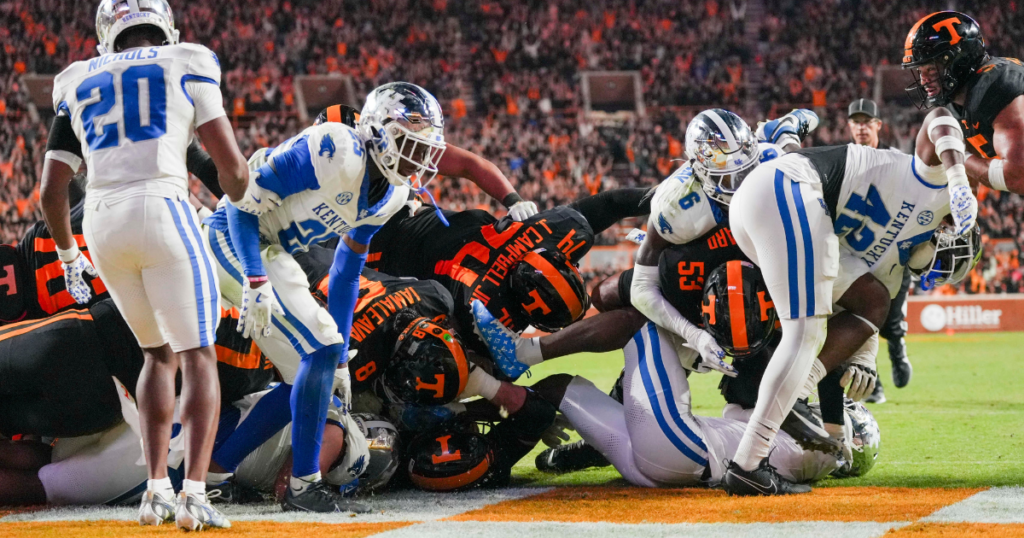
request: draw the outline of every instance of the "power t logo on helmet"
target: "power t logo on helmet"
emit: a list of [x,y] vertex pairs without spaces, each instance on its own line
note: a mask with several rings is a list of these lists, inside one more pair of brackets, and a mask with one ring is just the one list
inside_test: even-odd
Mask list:
[[770,342],[775,329],[776,321],[775,309],[759,270],[749,262],[734,260],[720,265],[710,273],[705,286],[701,310],[705,330],[711,334],[728,355],[742,357],[758,353]]
[[915,82],[905,89],[918,108],[928,108],[948,105],[956,93],[963,87],[970,75],[988,59],[980,27],[974,19],[964,14],[952,11],[944,11],[931,14],[919,20],[911,29],[906,38],[902,63],[903,69],[913,69]]

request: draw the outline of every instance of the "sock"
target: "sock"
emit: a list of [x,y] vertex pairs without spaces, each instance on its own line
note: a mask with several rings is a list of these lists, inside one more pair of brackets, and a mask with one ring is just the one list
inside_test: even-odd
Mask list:
[[206,483],[202,481],[196,481],[185,479],[183,481],[182,492],[188,495],[196,496],[205,502],[206,498]]
[[842,440],[844,437],[843,426],[841,425],[829,423],[824,423],[824,429],[829,433],[831,438],[838,440]]
[[234,473],[229,472],[221,473],[207,472],[206,486],[216,486],[223,483],[227,481],[232,477]]
[[806,399],[813,393],[818,386],[819,382],[825,377],[826,371],[824,366],[819,359],[815,358],[810,373],[798,398],[801,399]]
[[289,481],[291,490],[296,494],[304,493],[305,491],[322,480],[321,474],[318,470],[317,472],[309,475],[298,477],[292,476]]
[[334,374],[341,356],[343,344],[336,344],[321,349],[309,356],[302,357],[291,393],[292,428],[293,476],[302,477],[319,473],[319,458],[324,428],[334,380]]
[[542,354],[540,343],[540,337],[520,339],[516,346],[516,357],[518,362],[531,366],[539,364],[544,360]]
[[[232,474],[244,458],[292,421],[290,399],[292,385],[281,383],[261,398],[224,442],[212,453],[212,460]],[[211,482],[209,477],[206,482],[211,485],[219,482]]]
[[509,414],[513,414],[520,410],[525,402],[527,394],[525,388],[513,385],[507,382],[501,382],[500,386],[494,398],[490,399],[491,402],[506,409]]
[[174,498],[174,492],[170,477],[165,477],[161,479],[151,479],[147,480],[147,491],[151,491],[157,493],[159,493],[168,499]]
[[763,423],[754,419],[747,423],[745,432],[737,449],[734,461],[741,469],[748,471],[755,469],[769,454],[772,441],[778,433],[778,426]]

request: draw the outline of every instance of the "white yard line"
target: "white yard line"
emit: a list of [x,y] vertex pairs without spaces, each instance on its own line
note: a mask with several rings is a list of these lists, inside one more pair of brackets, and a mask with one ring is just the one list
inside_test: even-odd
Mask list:
[[999,487],[980,492],[964,500],[941,509],[921,520],[925,522],[960,522],[983,523],[1024,523],[1024,487]]
[[438,521],[418,524],[378,534],[374,538],[449,538],[456,536],[463,538],[505,538],[511,536],[546,538],[559,538],[583,536],[587,538],[621,538],[629,536],[641,536],[645,538],[693,537],[702,538],[817,538],[825,536],[832,538],[872,538],[881,536],[891,529],[904,526],[909,523],[823,522],[750,523],[652,524],[576,523],[550,522],[510,522]]

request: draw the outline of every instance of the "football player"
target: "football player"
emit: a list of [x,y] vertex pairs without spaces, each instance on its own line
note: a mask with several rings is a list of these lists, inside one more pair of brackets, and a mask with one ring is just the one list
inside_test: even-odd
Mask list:
[[[926,16],[916,22],[907,35],[902,67],[914,70],[915,82],[906,89],[916,105],[923,108],[944,107],[968,144],[969,153],[964,163],[967,176],[972,184],[981,183],[994,189],[1024,194],[1024,74],[1024,67],[1017,58],[992,57],[987,53],[980,25],[968,15],[953,11],[941,11]],[[939,117],[934,110],[926,119],[933,120]]]
[[[187,175],[184,154],[195,130],[213,154],[223,189],[233,201],[241,201],[249,176],[225,113],[219,87],[220,65],[214,53],[199,44],[180,44],[167,0],[113,0],[100,2],[96,17],[99,57],[74,63],[54,78],[53,103],[57,113],[50,135],[40,191],[43,214],[53,238],[71,297],[84,304],[91,294],[83,276],[99,274],[145,351],[148,363],[140,378],[139,402],[151,482],[140,509],[139,524],[154,525],[174,519],[179,527],[193,529],[231,526],[205,499],[205,475],[215,432],[218,396],[214,335],[218,319],[218,285],[210,257],[199,236],[199,224],[194,210],[188,206]],[[187,477],[176,503],[165,469],[174,400],[172,386],[180,363],[184,378],[183,426],[188,440]],[[88,169],[87,200],[83,230],[96,266],[80,253],[69,224],[68,183],[84,159]]]
[[[809,377],[814,385],[828,373],[818,357],[828,329],[835,334],[836,348],[850,355],[870,341],[877,342],[878,327],[884,320],[913,248],[930,240],[943,217],[951,212],[957,233],[968,232],[977,216],[977,203],[967,185],[963,166],[964,142],[947,111],[926,122],[918,134],[916,156],[854,145],[797,150],[754,169],[740,184],[730,184],[730,226],[737,244],[750,259],[760,266],[782,323],[782,338],[761,381],[757,405],[722,484],[730,494],[751,495],[802,493],[811,489],[781,478],[767,459],[771,443]],[[831,318],[835,296],[845,310]]]

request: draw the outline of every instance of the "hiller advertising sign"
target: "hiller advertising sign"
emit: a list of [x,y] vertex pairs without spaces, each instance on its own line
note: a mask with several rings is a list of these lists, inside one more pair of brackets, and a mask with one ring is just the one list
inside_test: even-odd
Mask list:
[[907,318],[910,333],[922,334],[955,331],[1024,331],[1024,294],[1017,295],[968,295],[946,296],[917,296],[909,298]]

